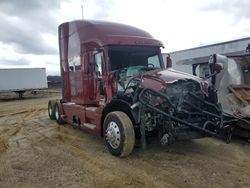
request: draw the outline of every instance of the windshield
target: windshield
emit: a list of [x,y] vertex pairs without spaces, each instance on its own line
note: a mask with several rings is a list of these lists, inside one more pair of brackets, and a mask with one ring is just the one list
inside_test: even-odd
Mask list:
[[155,47],[135,46],[110,46],[108,56],[109,54],[109,62],[110,70],[112,71],[117,70],[122,68],[133,67],[133,66],[148,67],[153,69],[156,68],[163,68],[163,63],[159,47]]

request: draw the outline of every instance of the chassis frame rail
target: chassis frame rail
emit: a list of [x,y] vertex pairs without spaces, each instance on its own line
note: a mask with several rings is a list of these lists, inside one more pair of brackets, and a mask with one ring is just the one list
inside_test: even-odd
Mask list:
[[[192,124],[184,120],[167,113],[153,106],[143,99],[143,95],[147,92],[150,92],[157,96],[163,97],[171,106],[173,108],[176,110],[176,109],[172,103],[171,102],[168,96],[167,96],[161,92],[149,88],[145,88],[140,92],[139,97],[139,101],[145,106],[173,120],[188,126],[195,129],[206,133],[213,136],[222,138],[223,136],[219,134],[221,129],[223,128],[223,122],[222,115],[215,114],[207,111],[205,111],[197,107],[194,108],[199,111],[202,114],[214,117],[219,119],[219,124],[216,124],[209,120],[205,122],[202,126],[198,126],[197,124]],[[210,124],[214,126],[216,131],[212,131],[208,129],[207,130],[207,125]],[[215,108],[218,112],[218,109],[214,104],[204,101],[206,104],[213,108]],[[191,96],[196,98],[199,100],[200,100],[198,97],[191,93],[189,93]],[[187,101],[184,102],[190,105]],[[190,107],[195,107],[191,104],[193,106]]]

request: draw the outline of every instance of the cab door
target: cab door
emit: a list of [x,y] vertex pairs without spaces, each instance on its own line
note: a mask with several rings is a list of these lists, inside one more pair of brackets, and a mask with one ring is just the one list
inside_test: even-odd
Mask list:
[[83,58],[82,79],[83,96],[82,100],[84,105],[85,104],[93,105],[97,104],[96,99],[96,90],[95,92],[96,84],[94,70],[94,62],[93,51],[84,51],[83,54]]
[[84,100],[86,101],[85,104],[99,104],[100,96],[99,86],[98,81],[101,77],[102,73],[102,67],[101,65],[99,69],[100,61],[100,57],[99,53],[96,53],[96,51],[88,51],[85,56],[86,64],[83,81],[84,87],[85,88],[84,95],[88,100]]

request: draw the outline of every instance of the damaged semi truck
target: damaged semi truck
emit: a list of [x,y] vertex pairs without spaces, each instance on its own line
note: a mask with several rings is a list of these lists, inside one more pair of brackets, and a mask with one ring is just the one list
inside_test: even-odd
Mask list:
[[[110,153],[116,156],[124,157],[130,154],[134,147],[136,138],[140,141],[142,149],[146,147],[146,139],[148,134],[156,135],[162,144],[169,144],[178,140],[199,138],[210,135],[215,136],[227,135],[228,140],[231,136],[230,127],[223,126],[221,106],[217,103],[217,95],[213,88],[203,79],[184,73],[169,69],[165,69],[161,53],[162,43],[152,37],[149,33],[131,26],[109,22],[86,20],[78,20],[64,23],[59,26],[59,40],[62,83],[62,99],[48,101],[48,111],[50,119],[55,120],[60,124],[65,123],[72,124],[74,128],[79,128],[103,137]],[[221,67],[215,66],[219,71]]]

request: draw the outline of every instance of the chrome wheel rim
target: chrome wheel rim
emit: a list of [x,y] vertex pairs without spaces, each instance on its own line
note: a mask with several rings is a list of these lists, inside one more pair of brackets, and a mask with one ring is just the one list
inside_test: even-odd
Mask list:
[[106,140],[112,148],[117,149],[119,147],[121,139],[120,137],[121,137],[119,128],[117,124],[115,123],[117,122],[111,121],[108,125],[106,130],[105,133]]

